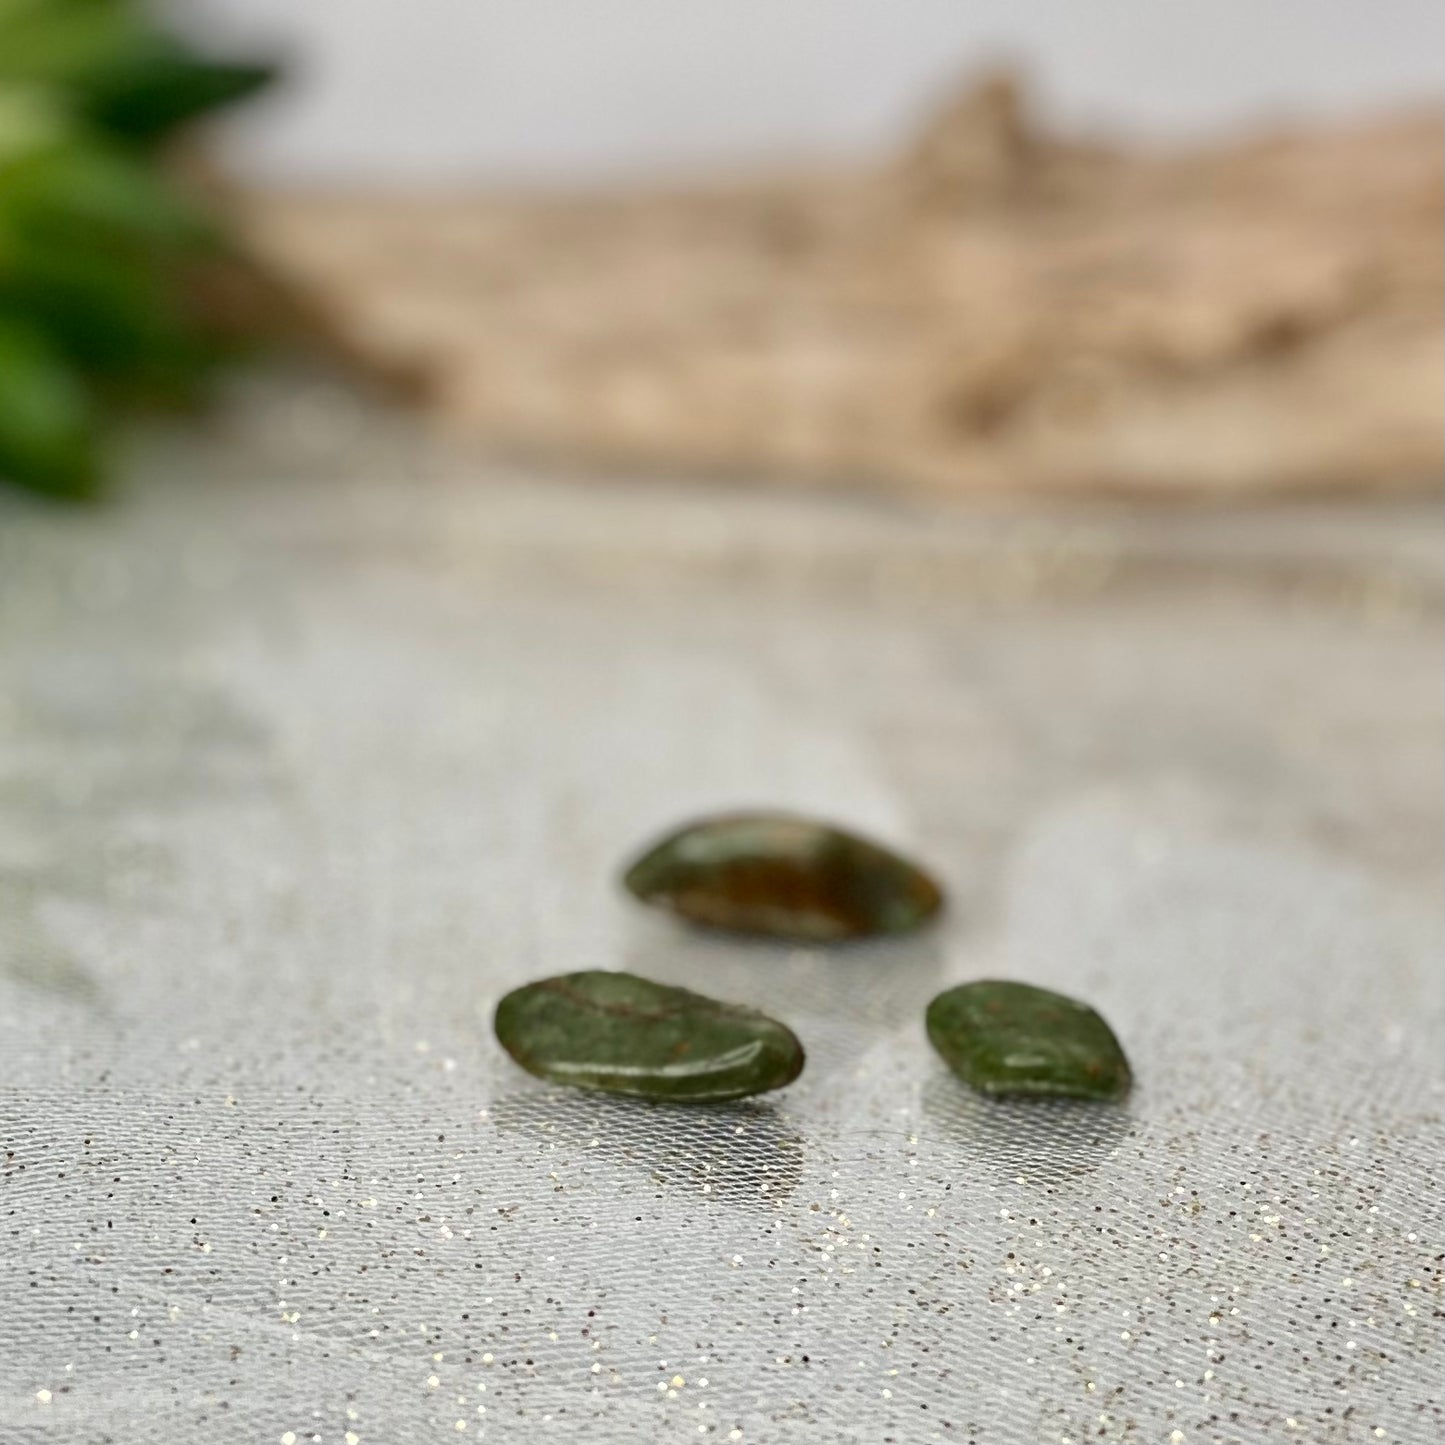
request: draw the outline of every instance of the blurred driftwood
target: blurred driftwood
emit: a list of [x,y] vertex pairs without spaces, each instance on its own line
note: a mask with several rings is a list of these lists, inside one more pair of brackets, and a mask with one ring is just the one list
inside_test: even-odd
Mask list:
[[256,254],[305,295],[347,352],[382,370],[425,373],[428,405],[453,425],[497,448],[618,466],[841,479],[946,490],[1111,491],[1184,496],[1435,484],[1442,456],[1442,123],[1433,110],[1350,127],[1278,133],[1187,153],[1158,154],[1064,143],[1033,128],[1009,79],[996,77],[961,95],[892,166],[850,173],[813,172],[676,193],[570,197],[411,198],[259,194],[246,204]]

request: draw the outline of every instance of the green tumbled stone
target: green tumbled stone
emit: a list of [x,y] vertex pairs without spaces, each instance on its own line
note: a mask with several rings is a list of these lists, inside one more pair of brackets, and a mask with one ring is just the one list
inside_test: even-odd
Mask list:
[[643,902],[671,911],[692,922],[734,932],[821,943],[909,931],[938,911],[943,899],[938,885],[917,867],[884,848],[842,830],[799,817],[776,814],[734,814],[698,821],[664,838],[639,858],[625,873],[625,886]]
[[622,972],[586,971],[546,979],[514,990],[500,1001],[493,1021],[498,1040],[517,1063],[538,1077],[589,1089],[663,1100],[712,1101],[742,1098],[783,1087],[798,1077],[805,1061],[801,1043],[787,1027],[759,1012]]
[[927,1008],[926,1025],[930,1041],[954,1073],[972,1087],[991,1095],[1024,1095],[1116,1099],[1126,1095],[1132,1083],[1130,1068],[1118,1040],[1102,1017],[1089,1006],[1058,993],[1018,982],[978,981],[953,988],[937,996]]

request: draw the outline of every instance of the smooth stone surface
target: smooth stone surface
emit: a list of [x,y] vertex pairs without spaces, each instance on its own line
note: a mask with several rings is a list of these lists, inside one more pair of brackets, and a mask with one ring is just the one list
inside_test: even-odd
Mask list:
[[642,855],[625,873],[625,886],[644,903],[671,911],[694,923],[735,932],[819,943],[910,931],[929,919],[942,906],[942,890],[924,871],[885,848],[835,827],[788,814],[728,814],[692,823],[665,837]]
[[539,1077],[580,1087],[656,1099],[684,1101],[716,1101],[741,1098],[780,1088],[796,1079],[804,1066],[804,1051],[797,1037],[784,1025],[756,1011],[622,972],[586,971],[541,980],[508,993],[498,1005],[493,1026],[500,1043],[518,1064]]
[[972,1087],[987,1094],[1117,1099],[1128,1093],[1132,1080],[1129,1064],[1116,1037],[1102,1017],[1088,1005],[1052,991],[1017,982],[977,980],[939,994],[927,1007],[926,1024],[930,1041],[956,1075]]

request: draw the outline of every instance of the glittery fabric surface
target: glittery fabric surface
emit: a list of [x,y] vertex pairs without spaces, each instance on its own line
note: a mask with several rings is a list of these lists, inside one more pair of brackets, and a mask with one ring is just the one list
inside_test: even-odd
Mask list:
[[[208,437],[144,442],[120,502],[73,514],[7,498],[0,507],[0,1429],[2,1445],[163,1445],[207,1441],[392,1445],[439,1441],[1048,1442],[1365,1442],[1442,1440],[1441,696],[1437,517],[1407,504],[1206,514],[901,512],[858,501],[521,476],[443,456],[343,396],[300,386],[242,399]],[[619,889],[617,867],[659,830],[713,808],[759,805],[815,812],[866,831],[931,865],[952,896],[947,920],[919,938],[826,952],[698,937],[637,907]],[[496,998],[529,977],[614,966],[758,1005],[793,1025],[810,1052],[803,1079],[769,1100],[693,1110],[564,1093],[521,1074],[490,1037]],[[1123,1107],[991,1103],[971,1098],[926,1047],[922,1007],[940,987],[975,976],[1021,977],[1093,1002],[1121,1035],[1139,1082]]]

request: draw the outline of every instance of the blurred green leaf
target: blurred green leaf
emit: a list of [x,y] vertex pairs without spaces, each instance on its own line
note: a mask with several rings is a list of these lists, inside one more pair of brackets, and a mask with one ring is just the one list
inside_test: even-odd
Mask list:
[[216,232],[196,207],[186,200],[156,170],[130,154],[105,144],[72,142],[35,151],[0,168],[0,226],[7,234],[43,244],[84,243],[98,248],[112,240],[130,238],[183,246],[210,243]]
[[7,316],[48,336],[58,350],[112,393],[141,395],[158,388],[171,394],[186,387],[188,374],[205,366],[206,348],[195,327],[188,323],[164,275],[115,255],[53,251],[26,256],[8,280],[0,279],[0,319]]
[[78,497],[92,495],[98,480],[96,433],[93,412],[80,377],[48,343],[43,333],[0,318],[0,476],[55,495]]
[[136,53],[92,78],[80,110],[84,118],[110,134],[141,142],[152,142],[191,118],[241,99],[266,85],[275,75],[271,66],[234,64],[194,59],[168,43],[158,43]]
[[72,127],[67,110],[44,86],[0,83],[0,167],[64,140]]
[[195,399],[222,350],[191,299],[196,262],[217,249],[223,238],[203,210],[187,198],[155,158],[154,144],[199,115],[253,92],[271,77],[269,67],[205,60],[157,27],[137,0],[0,0],[0,479],[76,496],[90,492],[97,478],[97,417],[122,406],[169,404]]
[[0,85],[18,81],[38,82],[57,87],[83,87],[89,79],[144,43],[153,31],[136,6],[116,0],[0,0]]
[[253,93],[273,79],[274,68],[263,64],[225,62],[200,57],[144,20],[135,7],[120,0],[0,0],[0,83],[43,83],[69,96],[78,116],[97,130],[128,141],[146,143],[157,140],[182,123]]

